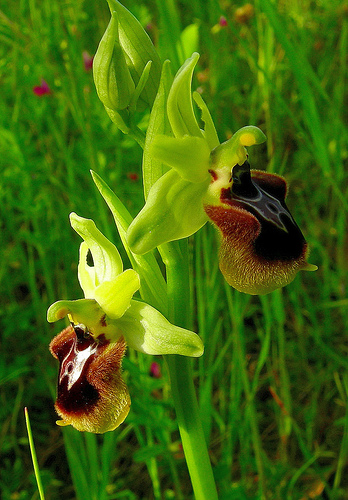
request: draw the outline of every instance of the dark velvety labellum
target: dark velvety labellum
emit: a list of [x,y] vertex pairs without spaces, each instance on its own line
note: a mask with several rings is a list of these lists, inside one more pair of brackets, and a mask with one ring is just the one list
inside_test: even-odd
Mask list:
[[222,189],[221,196],[221,201],[226,204],[242,208],[255,216],[260,223],[261,229],[259,236],[254,241],[255,254],[267,260],[281,260],[288,261],[297,259],[303,254],[306,243],[301,231],[291,215],[285,203],[286,183],[281,177],[263,172],[254,171],[250,173],[250,163],[246,162],[242,165],[236,165],[232,171],[233,186],[228,189]]
[[90,409],[96,404],[99,398],[98,390],[88,382],[88,371],[91,364],[95,358],[106,345],[106,342],[96,342],[83,325],[75,325],[71,335],[67,340],[60,348],[56,354],[60,362],[60,368],[58,380],[58,388],[57,405],[66,412],[72,412],[76,414],[85,412],[87,407]]

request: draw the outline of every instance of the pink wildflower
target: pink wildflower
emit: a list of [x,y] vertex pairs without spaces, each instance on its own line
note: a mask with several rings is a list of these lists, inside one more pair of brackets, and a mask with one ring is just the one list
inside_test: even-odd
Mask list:
[[93,63],[93,56],[90,55],[87,51],[83,51],[82,57],[83,56],[84,67],[86,72],[90,71],[92,69]]
[[43,79],[41,81],[41,85],[33,87],[33,91],[37,96],[41,96],[46,94],[50,94],[51,92],[50,88],[47,82]]
[[152,362],[150,368],[150,375],[154,378],[161,378],[161,369],[160,365],[156,362]]
[[220,26],[222,27],[226,27],[227,25],[227,20],[224,16],[220,16],[219,23]]

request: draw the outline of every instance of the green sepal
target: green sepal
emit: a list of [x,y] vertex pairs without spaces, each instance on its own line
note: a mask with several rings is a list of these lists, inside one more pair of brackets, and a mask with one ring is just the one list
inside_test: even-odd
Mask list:
[[180,239],[191,235],[200,229],[208,219],[203,208],[203,197],[210,183],[210,179],[200,183],[192,183],[182,179],[176,171],[170,170],[159,179],[152,187],[145,205],[129,227],[127,234],[128,244],[134,253],[143,254],[166,242]]
[[142,297],[153,305],[165,315],[167,312],[167,293],[166,284],[156,259],[152,253],[142,256],[138,255],[132,252],[128,244],[126,234],[129,226],[133,220],[126,208],[111,189],[99,175],[94,172],[90,172],[94,181],[100,193],[109,207],[111,211],[118,229],[122,243],[127,253],[133,268],[141,276],[140,289],[140,293]]
[[173,79],[170,67],[170,61],[166,60],[163,65],[162,70],[160,83],[156,98],[151,111],[148,128],[147,129],[143,157],[142,169],[143,173],[144,195],[146,200],[149,191],[152,186],[168,169],[168,168],[163,162],[152,157],[150,151],[152,142],[158,134],[170,134],[170,127],[166,110],[167,101],[170,89]]
[[168,118],[175,137],[181,137],[185,135],[189,135],[199,137],[203,137],[202,133],[198,125],[193,109],[191,90],[191,84],[193,72],[199,58],[199,53],[194,53],[190,58],[186,60],[177,73],[174,79],[168,98],[167,108]]
[[182,179],[195,183],[204,182],[209,176],[208,168],[209,170],[210,150],[207,142],[203,137],[187,136],[176,138],[163,135],[158,135],[153,141],[150,149],[150,153],[155,158],[161,161],[176,170]]
[[109,5],[111,12],[116,11],[118,16],[119,26],[119,37],[120,43],[126,55],[126,61],[131,74],[136,85],[138,84],[144,69],[148,61],[152,61],[151,69],[147,83],[140,97],[151,107],[156,95],[159,83],[161,71],[161,62],[153,44],[149,37],[139,22],[128,9],[125,8],[121,3],[116,0],[108,0]]
[[99,44],[93,63],[93,76],[98,96],[104,106],[114,111],[125,109],[129,104],[135,88],[130,72],[127,65],[124,53],[119,41],[118,28],[118,21],[116,12],[112,12],[112,16],[108,26]]
[[129,308],[123,316],[116,323],[121,329],[129,347],[141,352],[154,355],[176,354],[180,355],[197,357],[202,355],[204,350],[203,344],[199,336],[193,332],[173,325],[160,313],[155,309],[149,305],[135,300],[132,300]]

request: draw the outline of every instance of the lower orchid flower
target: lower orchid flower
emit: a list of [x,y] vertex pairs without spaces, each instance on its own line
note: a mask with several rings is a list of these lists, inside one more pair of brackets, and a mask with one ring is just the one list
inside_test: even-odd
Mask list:
[[[114,429],[124,421],[130,409],[130,398],[127,387],[122,377],[122,361],[127,345],[141,352],[154,355],[163,354],[179,354],[187,356],[200,356],[203,352],[203,344],[198,335],[188,330],[174,326],[161,314],[151,306],[132,298],[140,286],[140,277],[133,269],[123,270],[122,260],[116,248],[96,227],[93,221],[71,214],[70,218],[72,227],[84,240],[80,247],[80,256],[78,268],[78,278],[86,298],[77,300],[62,300],[51,305],[48,311],[48,322],[54,322],[68,315],[71,324],[52,340],[50,346],[51,354],[60,361],[58,381],[58,393],[55,408],[62,420],[58,421],[58,425],[71,425],[81,431],[103,433]],[[94,266],[87,265],[88,251],[92,256]]]
[[167,170],[151,187],[144,207],[128,228],[128,243],[135,253],[143,254],[164,243],[192,235],[209,220],[218,227],[222,237],[219,258],[220,268],[227,282],[239,291],[251,294],[264,294],[286,285],[293,280],[299,270],[315,270],[316,266],[307,263],[308,249],[307,243],[285,204],[287,187],[284,179],[277,175],[259,171],[250,171],[246,148],[264,142],[266,138],[259,128],[252,126],[241,127],[227,142],[219,144],[215,128],[207,107],[198,93],[192,94],[202,113],[204,129],[200,128],[194,113],[191,92],[191,81],[194,68],[198,60],[198,54],[194,54],[179,70],[169,91],[166,110],[170,127],[170,135],[158,134],[152,138],[148,150],[150,157],[163,163]]

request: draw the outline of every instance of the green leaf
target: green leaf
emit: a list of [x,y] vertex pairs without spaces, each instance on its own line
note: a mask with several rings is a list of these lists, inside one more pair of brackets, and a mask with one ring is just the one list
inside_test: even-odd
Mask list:
[[189,58],[192,54],[198,50],[199,42],[199,27],[198,23],[193,23],[195,24],[188,25],[182,32],[180,36],[180,40],[177,48],[178,52],[183,51],[183,59]]
[[117,322],[124,336],[129,347],[141,352],[154,355],[175,354],[197,357],[202,355],[204,350],[203,344],[199,336],[193,332],[173,325],[160,313],[155,309],[149,305],[132,299],[130,308],[126,312]]

